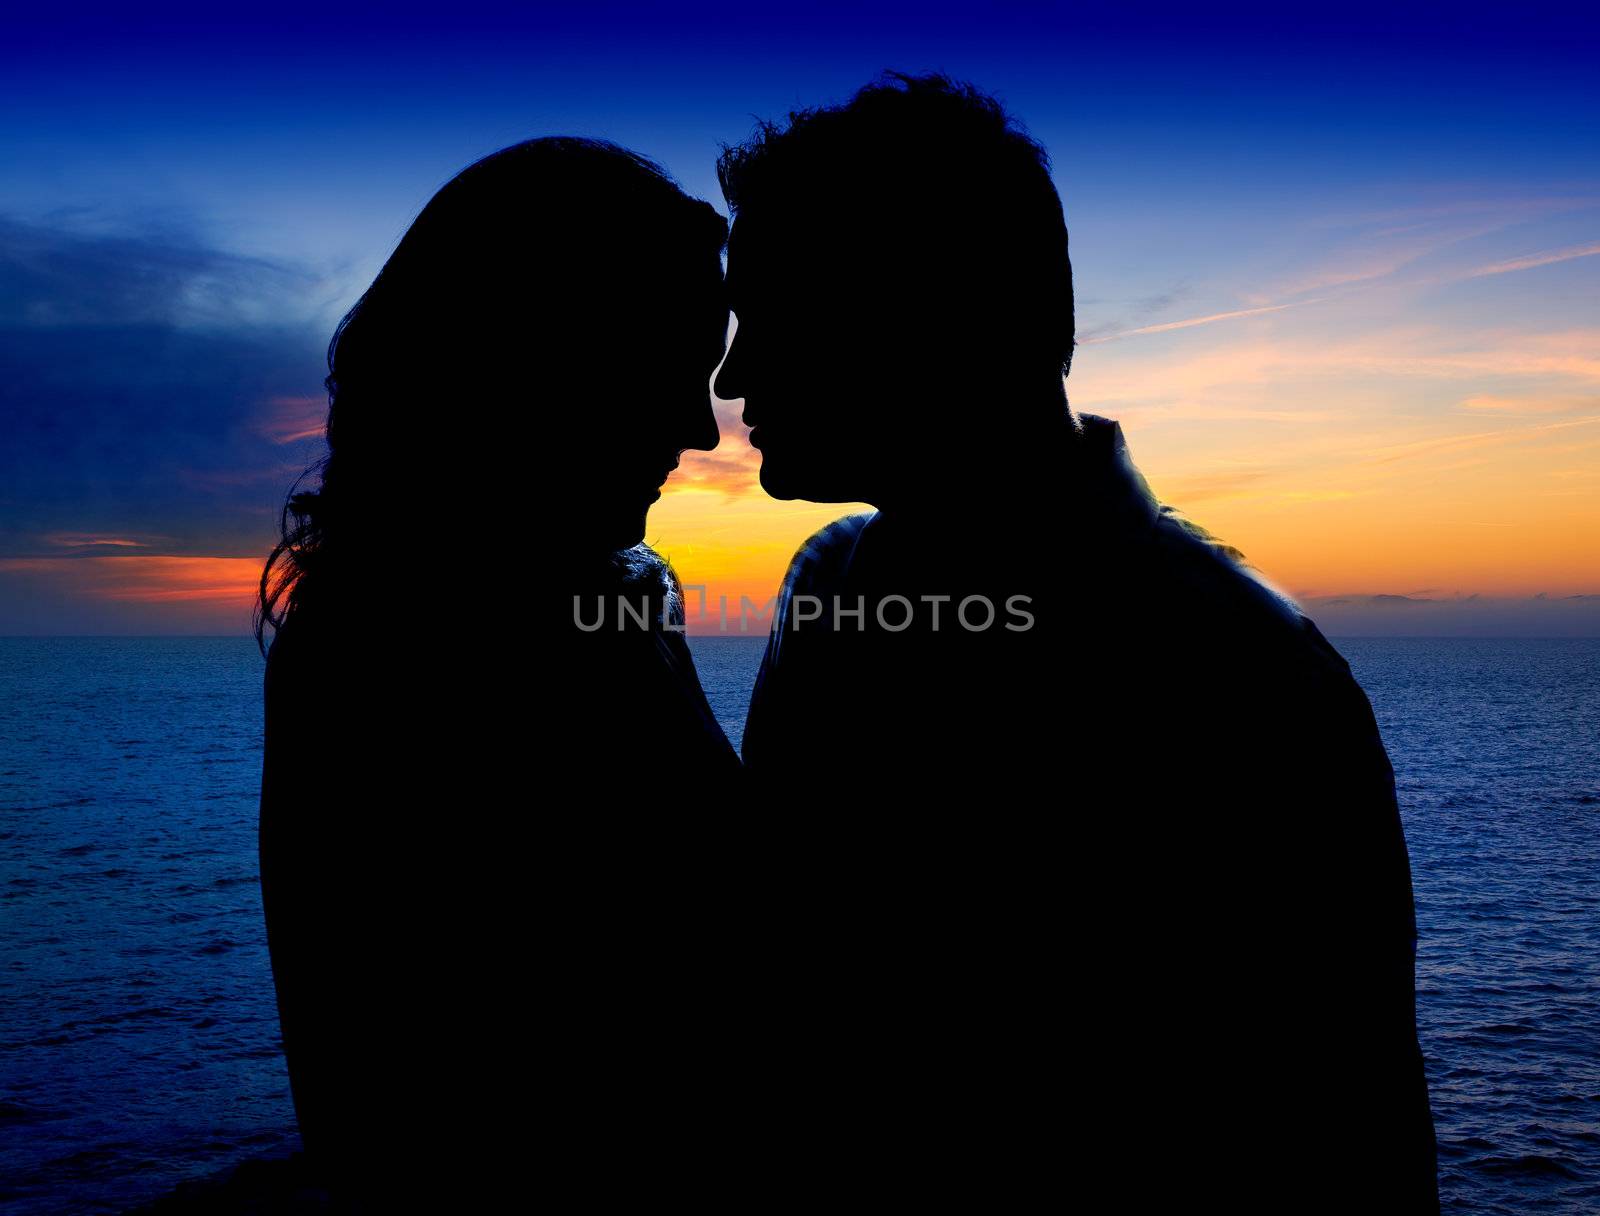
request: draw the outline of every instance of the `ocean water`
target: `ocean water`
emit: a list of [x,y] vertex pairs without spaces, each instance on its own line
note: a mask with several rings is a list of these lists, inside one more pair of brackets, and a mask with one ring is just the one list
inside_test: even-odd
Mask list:
[[[260,757],[260,658],[249,639],[0,639],[0,1206],[19,1216],[117,1212],[250,1157],[283,1155],[297,1145],[262,928],[255,836]],[[1371,696],[1397,772],[1419,903],[1419,1022],[1440,1143],[1441,1186],[1447,1212],[1583,1212],[1600,1210],[1600,666],[1600,640],[1336,639]],[[691,643],[713,707],[736,743],[764,638],[713,638]],[[1315,1159],[1331,1171],[1359,1150],[1359,1128]]]

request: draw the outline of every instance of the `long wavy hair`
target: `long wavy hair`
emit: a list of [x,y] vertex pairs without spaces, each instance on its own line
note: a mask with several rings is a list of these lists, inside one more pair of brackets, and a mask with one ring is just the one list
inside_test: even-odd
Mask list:
[[[366,610],[378,614],[411,584],[405,564],[438,555],[423,539],[454,547],[472,542],[463,498],[511,495],[524,482],[528,445],[492,434],[454,464],[440,457],[448,436],[476,434],[469,412],[504,429],[536,428],[540,445],[567,425],[567,396],[583,394],[582,367],[606,356],[604,322],[633,319],[632,310],[670,296],[683,266],[721,252],[728,224],[708,203],[691,198],[652,160],[606,141],[550,136],[513,145],[472,164],[441,188],[417,217],[373,283],[338,324],[328,347],[326,455],[297,479],[280,513],[280,538],[262,570],[254,615],[258,645],[332,580],[357,580]],[[423,485],[429,475],[447,479],[437,490]]]

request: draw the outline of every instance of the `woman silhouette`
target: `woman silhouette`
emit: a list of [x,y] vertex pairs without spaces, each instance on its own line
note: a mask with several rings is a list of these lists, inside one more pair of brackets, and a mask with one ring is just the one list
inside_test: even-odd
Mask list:
[[290,495],[282,538],[261,576],[258,635],[274,630],[266,674],[266,744],[260,826],[263,899],[292,1091],[306,1149],[343,1203],[358,1210],[471,1210],[482,1196],[576,1180],[612,1192],[691,1157],[673,1131],[685,1099],[709,1100],[710,1011],[717,1008],[720,837],[707,826],[737,778],[738,761],[709,711],[681,634],[679,586],[667,565],[642,543],[646,514],[682,450],[718,444],[708,387],[728,326],[720,263],[727,222],[643,157],[602,141],[549,137],[512,146],[469,166],[428,203],[330,343],[328,451],[317,488]]

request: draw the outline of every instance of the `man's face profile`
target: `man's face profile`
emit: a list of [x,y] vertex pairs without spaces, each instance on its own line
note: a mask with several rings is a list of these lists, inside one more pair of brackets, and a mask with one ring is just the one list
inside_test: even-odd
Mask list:
[[873,285],[858,256],[819,236],[804,218],[762,214],[754,225],[744,215],[735,222],[729,244],[728,283],[731,307],[738,321],[735,337],[715,383],[719,397],[744,400],[743,419],[752,429],[751,442],[762,454],[760,478],[763,489],[775,499],[827,502],[871,501],[886,462],[880,453],[894,442],[893,400],[884,393],[881,368],[891,360],[891,352],[880,349],[881,317],[875,310],[892,305]]

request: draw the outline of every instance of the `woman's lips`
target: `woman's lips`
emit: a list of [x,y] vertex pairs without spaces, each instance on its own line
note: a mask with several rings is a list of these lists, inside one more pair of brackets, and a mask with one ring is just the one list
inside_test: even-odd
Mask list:
[[661,488],[670,476],[680,465],[675,458],[669,465],[652,474],[653,482],[649,497],[652,502],[661,498]]

